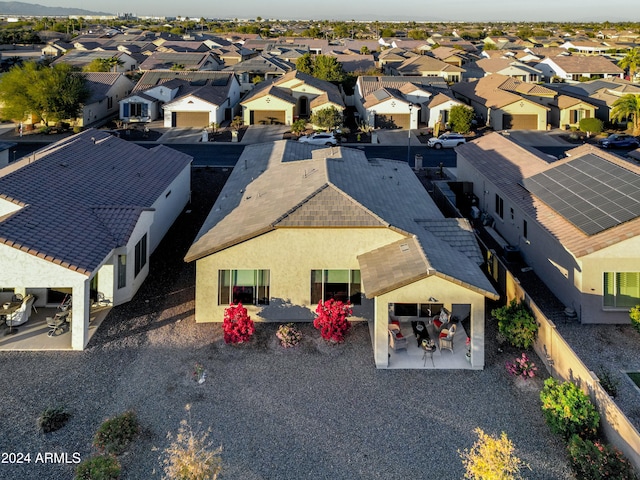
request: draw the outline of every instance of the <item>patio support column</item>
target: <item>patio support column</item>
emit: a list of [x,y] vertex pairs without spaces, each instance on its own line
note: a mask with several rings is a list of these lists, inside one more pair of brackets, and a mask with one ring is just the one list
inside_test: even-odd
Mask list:
[[72,291],[72,313],[71,336],[71,345],[73,350],[83,350],[87,343],[89,338],[88,331],[90,315],[90,280],[88,279],[81,283],[74,285]]
[[483,369],[485,362],[485,320],[484,297],[480,301],[476,301],[472,306],[471,330],[470,334],[471,342],[471,367],[474,369]]
[[374,357],[375,363],[377,368],[387,368],[389,359],[388,344],[388,305],[386,301],[380,301],[378,297],[374,297],[374,336],[373,341]]

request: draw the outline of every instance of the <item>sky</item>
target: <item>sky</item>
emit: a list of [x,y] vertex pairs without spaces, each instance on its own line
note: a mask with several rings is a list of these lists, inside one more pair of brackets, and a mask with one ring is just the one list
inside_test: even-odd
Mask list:
[[203,2],[194,0],[185,0],[178,2],[174,0],[111,0],[107,2],[89,2],[85,0],[39,0],[26,2],[48,6],[81,8],[93,11],[107,11],[111,13],[131,13],[141,16],[156,16],[254,19],[260,17],[267,19],[363,20],[434,21],[567,21],[578,22],[593,21],[597,22],[640,21],[640,8],[636,0],[589,0],[573,1],[539,0],[532,2],[521,2],[517,0],[453,0],[438,2],[419,0],[382,1],[378,0],[313,0],[309,1],[291,0],[247,0]]

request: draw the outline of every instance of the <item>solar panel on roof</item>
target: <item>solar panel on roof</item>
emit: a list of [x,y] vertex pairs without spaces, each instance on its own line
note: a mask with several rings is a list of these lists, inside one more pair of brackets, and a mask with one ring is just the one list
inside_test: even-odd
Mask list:
[[586,234],[593,235],[640,216],[640,175],[592,154],[588,154],[582,157],[554,167],[523,180],[522,185],[530,192]]

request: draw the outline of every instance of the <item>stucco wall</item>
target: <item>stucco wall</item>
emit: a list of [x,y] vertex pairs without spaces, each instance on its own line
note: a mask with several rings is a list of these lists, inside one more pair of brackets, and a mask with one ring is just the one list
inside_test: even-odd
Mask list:
[[242,103],[243,113],[243,121],[245,125],[250,125],[250,111],[285,111],[285,125],[291,125],[293,121],[294,111],[294,105],[271,95],[266,95],[266,96],[258,98],[246,103]]
[[[218,305],[218,271],[222,269],[270,269],[270,303],[269,307],[246,306],[252,318],[259,321],[312,320],[316,305],[310,305],[311,269],[360,269],[356,256],[399,239],[402,235],[385,228],[340,229],[324,228],[311,229],[293,228],[281,228],[198,260],[196,267],[196,322],[222,322],[226,305]],[[363,299],[363,306],[354,306],[354,317],[372,318],[373,303]]]

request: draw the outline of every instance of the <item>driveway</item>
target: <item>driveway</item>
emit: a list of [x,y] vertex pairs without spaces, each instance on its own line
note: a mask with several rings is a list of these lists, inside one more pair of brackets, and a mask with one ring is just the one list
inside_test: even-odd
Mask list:
[[240,143],[244,145],[253,144],[283,140],[283,134],[291,130],[291,126],[281,125],[250,125],[247,129]]
[[[161,478],[161,453],[168,445],[167,432],[176,433],[181,420],[188,418],[184,405],[191,405],[191,425],[199,431],[211,428],[210,439],[214,446],[222,445],[223,479],[346,479],[463,478],[463,468],[457,451],[471,447],[476,438],[473,429],[479,427],[494,435],[504,431],[515,445],[517,454],[533,469],[524,473],[529,480],[571,479],[563,442],[549,431],[541,412],[538,394],[542,379],[534,380],[531,388],[520,389],[505,371],[504,362],[515,358],[516,352],[497,353],[494,325],[487,325],[486,368],[482,371],[375,370],[368,324],[355,323],[344,344],[332,347],[323,342],[310,323],[302,324],[304,339],[300,348],[281,349],[275,336],[277,324],[258,324],[255,337],[247,344],[232,347],[223,343],[221,324],[196,324],[194,320],[194,265],[181,261],[229,173],[218,169],[194,169],[191,212],[181,215],[150,260],[150,274],[135,298],[126,305],[114,307],[84,353],[10,352],[1,354],[3,371],[0,381],[0,403],[3,407],[0,440],[2,451],[31,453],[33,459],[38,452],[79,453],[83,460],[92,455],[91,440],[102,420],[131,408],[136,411],[143,429],[129,453],[119,458],[123,466],[122,479]],[[0,479],[28,478],[51,479],[72,478],[73,464],[37,464],[33,462],[0,466]],[[36,419],[45,408],[62,404],[73,414],[67,426],[47,435],[37,432]],[[207,370],[207,382],[198,386],[192,375],[196,361]]]
[[561,138],[561,134],[566,134],[567,132],[557,129],[549,131],[523,130],[509,130],[508,133],[514,140],[522,144],[537,147],[562,146],[564,147],[573,145]]

